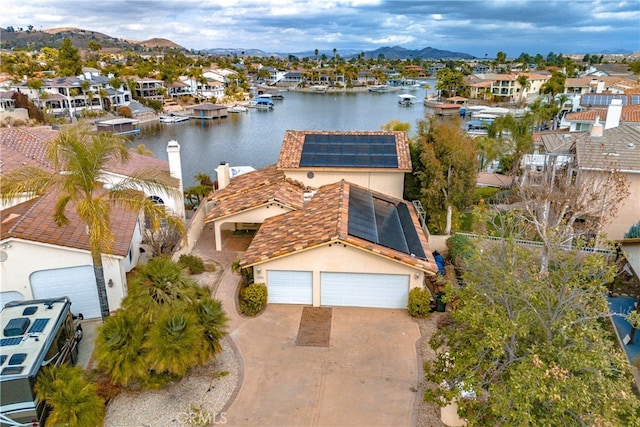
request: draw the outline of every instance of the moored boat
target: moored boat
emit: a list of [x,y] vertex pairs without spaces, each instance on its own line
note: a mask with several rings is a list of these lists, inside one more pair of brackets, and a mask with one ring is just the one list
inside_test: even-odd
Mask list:
[[401,94],[399,95],[398,96],[398,104],[402,106],[410,106],[414,105],[414,102],[415,96],[410,94]]
[[248,112],[248,107],[247,107],[243,105],[236,104],[228,108],[227,111],[230,113],[244,113]]
[[159,119],[161,123],[176,123],[190,120],[188,116],[171,113],[172,114],[166,115],[161,115]]
[[262,95],[250,101],[249,106],[251,108],[255,108],[261,110],[269,110],[273,109],[274,105],[273,100],[272,102],[271,96],[266,95]]

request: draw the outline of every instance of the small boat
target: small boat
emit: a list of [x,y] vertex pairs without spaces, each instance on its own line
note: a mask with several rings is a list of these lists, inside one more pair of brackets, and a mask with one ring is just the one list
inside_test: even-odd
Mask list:
[[399,95],[398,96],[398,104],[402,106],[410,106],[414,105],[414,102],[415,96],[410,94],[401,94]]
[[264,95],[262,95],[250,101],[249,106],[251,108],[255,108],[261,110],[269,110],[273,109],[274,105],[273,101],[272,101],[270,96]]
[[310,86],[309,91],[315,93],[326,93],[328,90],[328,86],[324,85],[312,85],[314,86]]
[[186,121],[188,121],[190,117],[186,116],[172,113],[169,115],[164,115],[160,116],[160,119],[159,119],[161,123],[176,123]]
[[391,90],[389,85],[383,84],[381,85],[372,85],[368,87],[368,90],[372,92],[383,93],[388,92]]
[[226,110],[230,113],[245,113],[249,111],[248,107],[241,105],[237,104],[230,107]]

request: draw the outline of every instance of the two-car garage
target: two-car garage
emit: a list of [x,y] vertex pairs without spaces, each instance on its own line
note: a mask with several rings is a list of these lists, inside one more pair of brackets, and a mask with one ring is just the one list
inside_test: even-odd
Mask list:
[[[320,272],[320,306],[342,306],[384,308],[406,308],[407,304],[409,288],[409,275],[395,274],[375,274],[331,272]],[[309,271],[275,270],[267,271],[268,303],[297,304],[309,305],[313,304],[313,272]]]

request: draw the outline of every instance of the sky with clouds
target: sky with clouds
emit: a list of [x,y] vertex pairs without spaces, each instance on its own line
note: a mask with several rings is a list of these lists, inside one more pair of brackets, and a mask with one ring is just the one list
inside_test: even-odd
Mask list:
[[450,0],[446,1],[320,0],[174,0],[170,1],[46,0],[2,0],[0,7],[0,27],[26,27],[32,24],[37,30],[61,27],[74,27],[101,32],[111,36],[141,41],[156,37],[166,38],[189,49],[227,48],[260,49],[266,52],[292,53],[314,51],[367,51],[386,46],[400,46],[410,49],[433,48],[467,53],[480,57],[494,57],[499,50],[511,57],[517,57],[521,53],[595,53],[618,50],[640,51],[640,1],[590,0]]

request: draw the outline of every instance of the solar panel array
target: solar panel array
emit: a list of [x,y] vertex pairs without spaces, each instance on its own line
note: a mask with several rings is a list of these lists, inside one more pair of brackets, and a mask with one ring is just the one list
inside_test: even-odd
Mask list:
[[0,347],[17,345],[21,342],[22,338],[22,336],[19,337],[7,338],[0,339]]
[[587,94],[582,96],[580,102],[582,105],[603,106],[607,106],[611,104],[611,100],[616,99],[621,99],[623,106],[627,105],[627,95],[601,95]]
[[300,161],[300,167],[345,167],[398,168],[398,158],[396,148],[395,135],[353,134],[307,134],[305,138]]
[[631,95],[631,105],[639,105],[640,103],[640,95]]
[[33,324],[28,331],[28,333],[38,333],[43,332],[49,320],[48,318],[37,318],[39,319],[35,319]]
[[391,201],[376,197],[368,191],[359,188],[351,187],[349,195],[349,205],[348,234],[419,258],[426,258],[425,254],[414,226],[407,205],[401,202],[397,204]]

